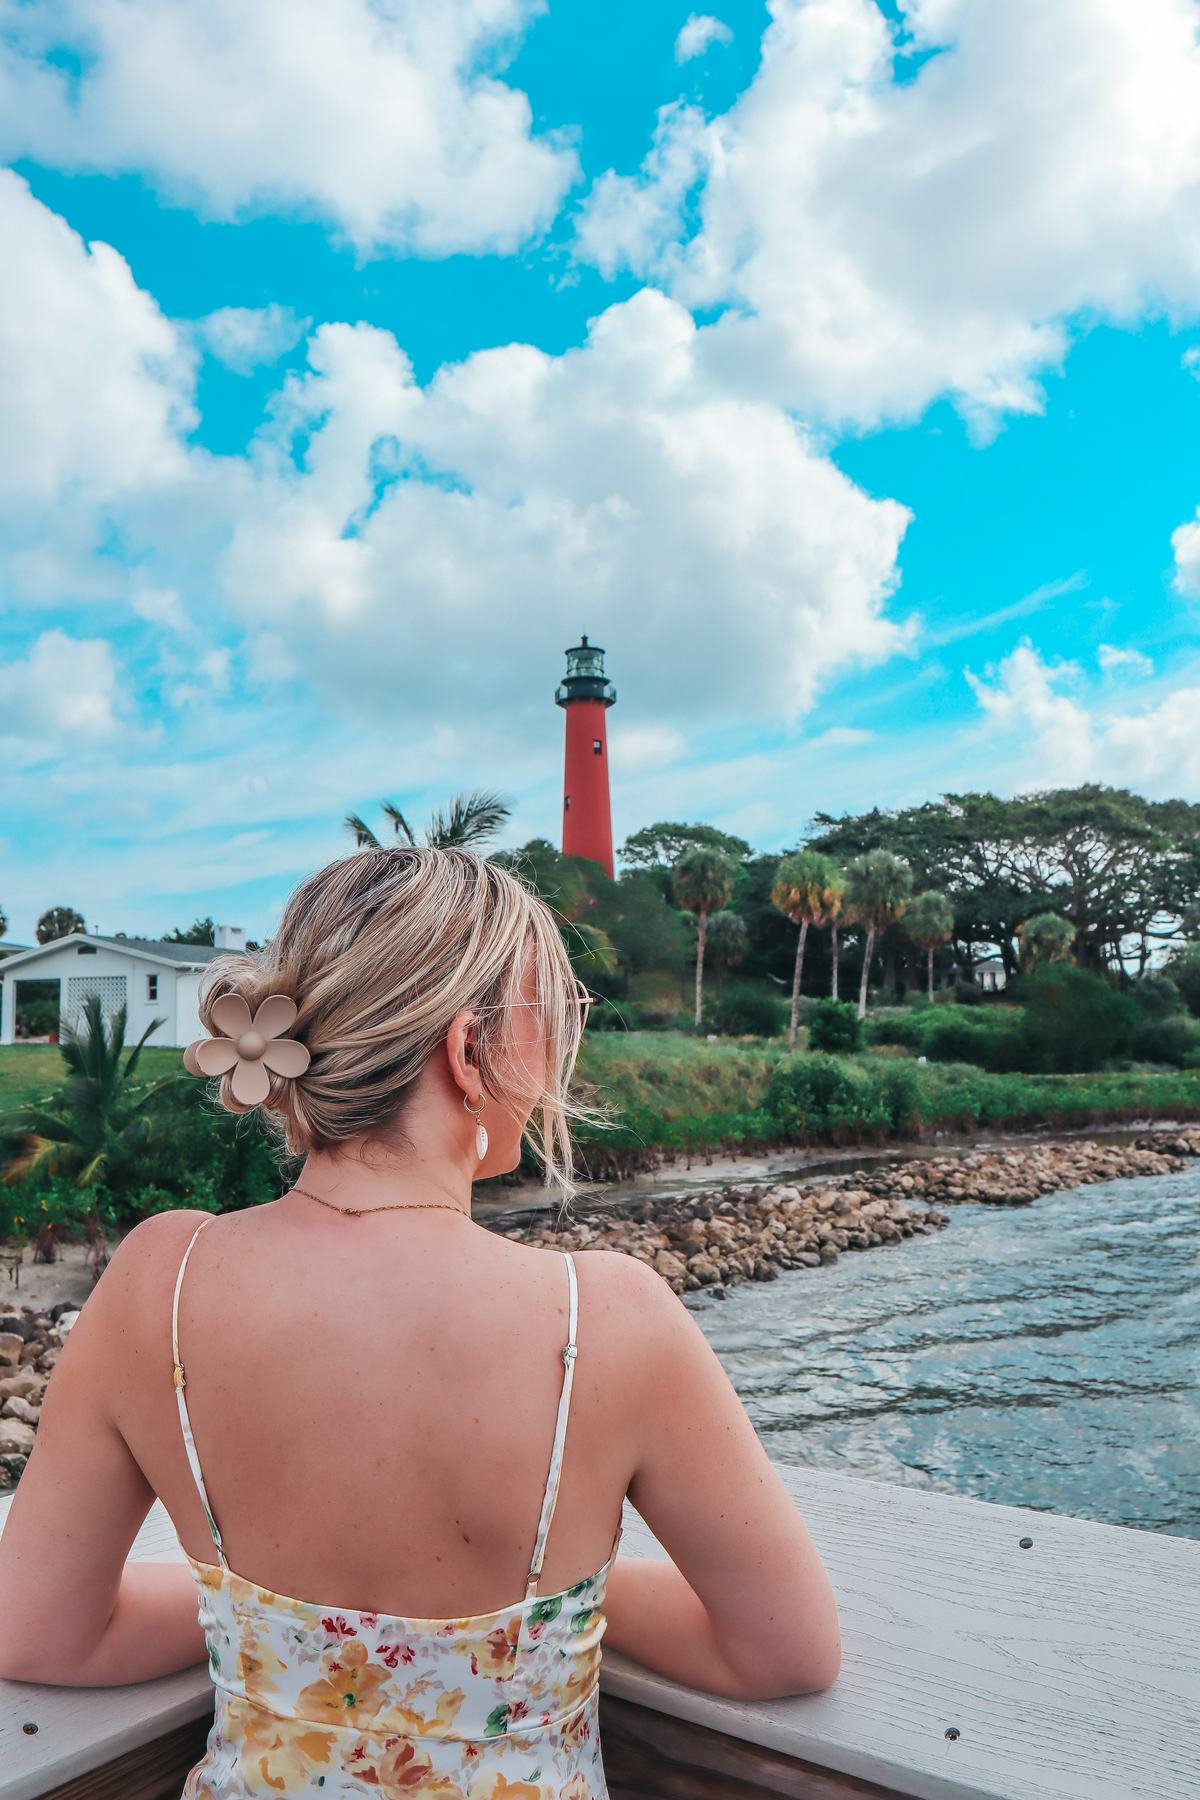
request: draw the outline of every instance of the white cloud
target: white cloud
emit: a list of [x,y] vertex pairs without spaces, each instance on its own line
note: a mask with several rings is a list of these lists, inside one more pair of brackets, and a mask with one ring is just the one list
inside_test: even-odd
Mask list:
[[865,729],[846,726],[834,726],[806,741],[809,749],[842,748],[852,748],[871,741],[876,733]]
[[20,742],[19,756],[36,757],[66,746],[65,740],[104,738],[114,731],[118,684],[117,671],[109,644],[101,639],[76,639],[56,629],[41,633],[23,658],[0,664],[0,737]]
[[280,635],[320,681],[361,707],[402,693],[407,710],[439,709],[444,690],[414,669],[441,671],[463,702],[468,682],[493,698],[510,673],[527,693],[531,660],[544,667],[547,688],[558,678],[558,645],[566,619],[608,646],[616,683],[671,724],[701,709],[708,718],[764,711],[795,716],[838,669],[884,658],[907,640],[884,610],[896,580],[896,550],[910,515],[898,503],[870,499],[834,467],[778,407],[732,400],[706,384],[696,362],[697,331],[684,309],[649,289],[600,316],[583,347],[556,358],[523,344],[475,354],[419,388],[395,339],[371,327],[323,326],[310,341],[311,372],[290,378],[254,453],[254,488],[241,497],[232,542],[216,573],[227,600],[246,624]]
[[1004,740],[1012,750],[1014,785],[1025,788],[1064,786],[1089,780],[1129,786],[1152,795],[1171,796],[1193,792],[1200,783],[1200,735],[1195,726],[1200,707],[1200,686],[1183,684],[1171,691],[1147,684],[1140,690],[1123,689],[1121,705],[1097,699],[1087,691],[1079,665],[1067,661],[1048,665],[1027,639],[983,679],[967,674],[991,731]]
[[1140,676],[1149,676],[1153,671],[1153,661],[1141,652],[1131,647],[1119,647],[1104,643],[1099,646],[1097,653],[1097,660],[1102,672],[1112,673],[1118,670],[1125,670]]
[[330,221],[361,250],[414,250],[427,255],[514,249],[551,220],[578,169],[573,149],[557,137],[533,136],[528,98],[497,78],[503,51],[542,7],[532,0],[265,0],[49,0],[36,7],[0,0],[0,154],[10,161],[24,155],[60,168],[142,172],[169,196],[225,220],[262,210],[300,209]]
[[675,61],[680,64],[701,56],[715,43],[726,44],[731,43],[733,34],[728,25],[712,15],[694,13],[689,15],[677,36],[675,43]]
[[1040,408],[1039,374],[1061,361],[1068,339],[1066,322],[1082,311],[1127,323],[1157,306],[1193,316],[1200,307],[1200,9],[1194,0],[1005,0],[1004,6],[912,0],[905,13],[919,43],[938,47],[910,81],[895,80],[893,29],[873,0],[773,0],[759,73],[731,111],[711,121],[688,105],[665,108],[644,170],[631,178],[610,173],[595,185],[580,228],[580,253],[608,272],[625,264],[656,279],[689,306],[728,309],[705,336],[705,354],[727,380],[832,420],[865,423],[916,414],[939,394],[950,393],[982,433],[1005,411]]
[[1200,381],[1200,346],[1191,346],[1184,353],[1182,360],[1183,368]]
[[273,303],[261,308],[224,307],[196,321],[195,331],[199,340],[212,355],[235,373],[248,374],[258,367],[274,363],[298,342],[307,325],[288,308]]
[[1181,525],[1173,533],[1171,539],[1175,560],[1175,585],[1180,592],[1190,597],[1200,597],[1200,510],[1198,508],[1196,518]]
[[610,743],[610,764],[616,776],[636,775],[648,770],[661,770],[678,761],[687,748],[687,740],[681,732],[670,727],[651,723],[644,725],[625,724],[618,719]]

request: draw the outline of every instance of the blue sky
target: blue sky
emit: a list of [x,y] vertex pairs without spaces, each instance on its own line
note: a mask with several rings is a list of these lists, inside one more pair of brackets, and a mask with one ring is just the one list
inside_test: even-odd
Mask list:
[[12,265],[0,319],[0,713],[8,777],[0,803],[0,902],[23,943],[44,906],[70,902],[100,929],[156,933],[206,913],[263,933],[305,870],[349,848],[341,816],[389,796],[420,817],[465,786],[498,786],[514,804],[510,842],[559,830],[562,717],[551,701],[565,646],[582,630],[605,643],[621,700],[610,718],[617,838],[658,817],[706,817],[771,849],[797,842],[814,811],[905,804],[971,785],[1004,791],[1093,779],[1194,799],[1200,783],[1196,617],[1200,582],[1200,5],[1154,0],[1121,19],[1101,0],[790,0],[714,7],[610,5],[509,0],[449,0],[439,13],[360,0],[240,9],[230,0],[58,0],[52,9],[0,8],[0,221]]

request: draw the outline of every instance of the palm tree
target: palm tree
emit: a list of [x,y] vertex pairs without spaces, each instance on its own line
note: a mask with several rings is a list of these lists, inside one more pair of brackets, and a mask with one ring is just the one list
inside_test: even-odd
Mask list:
[[48,908],[38,920],[35,930],[37,944],[42,945],[76,933],[84,933],[86,929],[85,917],[73,907],[62,905]]
[[1051,911],[1032,916],[1019,927],[1017,933],[1020,949],[1020,963],[1024,970],[1031,971],[1045,964],[1069,962],[1076,935],[1075,929],[1067,920]]
[[698,930],[695,981],[695,1029],[701,1026],[703,969],[708,915],[726,906],[732,893],[735,870],[731,859],[720,850],[698,847],[682,854],[672,869],[672,887],[676,903],[696,916]]
[[903,915],[912,889],[912,874],[910,866],[894,853],[877,848],[856,858],[847,868],[846,891],[847,911],[853,922],[867,927],[858,1004],[858,1018],[865,1017],[869,974],[876,936]]
[[740,915],[727,908],[713,913],[708,921],[706,940],[706,952],[723,980],[727,976],[729,968],[743,961],[749,947],[749,934],[745,922]]
[[[783,857],[778,867],[771,895],[773,905],[799,927],[792,987],[788,1042],[789,1051],[795,1049],[801,984],[807,934],[810,926],[833,922],[836,933],[836,912],[841,896],[838,871],[831,859],[816,851],[798,851]],[[836,998],[836,972],[833,990]]]
[[103,1180],[114,1162],[126,1160],[152,1137],[151,1103],[159,1093],[182,1077],[175,1073],[145,1087],[132,1082],[148,1037],[166,1020],[154,1018],[127,1056],[125,1052],[126,1008],[119,1008],[106,1025],[101,998],[94,993],[85,999],[81,1026],[65,1025],[60,1048],[68,1076],[62,1088],[51,1099],[21,1108],[15,1120],[23,1135],[22,1147],[1,1172],[5,1185],[13,1185],[39,1171],[72,1178],[79,1189],[95,1189]]
[[[472,847],[492,836],[509,818],[511,809],[503,797],[493,793],[477,791],[455,796],[446,812],[435,810],[424,833],[423,843],[428,847]],[[401,811],[391,801],[383,801],[380,809],[391,822],[395,839],[415,846],[419,840]],[[354,836],[359,848],[382,848],[380,839],[361,817],[352,813],[346,816],[345,823]]]
[[846,912],[846,875],[838,869],[829,891],[826,918],[831,930],[831,997],[836,1001],[839,997],[839,925]]
[[927,988],[929,1000],[933,999],[933,965],[935,948],[947,942],[953,934],[954,911],[951,903],[945,895],[935,890],[925,890],[913,899],[904,914],[904,928],[908,936],[927,952]]

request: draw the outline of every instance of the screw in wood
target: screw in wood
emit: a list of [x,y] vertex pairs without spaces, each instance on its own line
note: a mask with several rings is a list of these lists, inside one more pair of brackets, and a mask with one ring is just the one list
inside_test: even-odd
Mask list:
[[1031,1537],[1024,1537],[1019,1540],[1019,1548],[1026,1549],[1033,1547],[1033,1541]]
[[957,1741],[961,1735],[959,1729],[954,1727],[946,1728],[945,1737],[950,1742]]
[[27,1735],[35,1735],[39,1730],[39,1726],[34,1722],[25,1722],[22,1727],[23,1732]]

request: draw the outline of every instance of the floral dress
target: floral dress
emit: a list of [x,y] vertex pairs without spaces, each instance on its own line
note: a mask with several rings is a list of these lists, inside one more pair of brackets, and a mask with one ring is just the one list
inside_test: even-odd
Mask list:
[[178,1303],[184,1268],[205,1219],[193,1235],[180,1265],[172,1306],[174,1380],[184,1444],[219,1560],[213,1564],[186,1557],[196,1581],[215,1697],[215,1713],[204,1756],[187,1777],[181,1800],[260,1800],[276,1795],[368,1800],[608,1800],[598,1733],[598,1691],[605,1580],[616,1556],[620,1525],[607,1563],[564,1592],[539,1597],[537,1588],[558,1488],[576,1352],[577,1284],[573,1259],[566,1254],[570,1294],[569,1335],[551,1458],[525,1598],[493,1612],[452,1619],[427,1619],[340,1608],[279,1595],[230,1570],[207,1496],[186,1408],[178,1339]]

